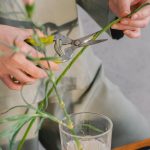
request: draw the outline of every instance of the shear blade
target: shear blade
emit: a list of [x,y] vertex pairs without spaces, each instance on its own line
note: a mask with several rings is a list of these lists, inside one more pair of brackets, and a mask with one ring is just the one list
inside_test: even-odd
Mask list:
[[86,43],[83,43],[82,47],[83,46],[88,46],[93,45],[107,41],[109,39],[103,39],[99,40],[91,40]]

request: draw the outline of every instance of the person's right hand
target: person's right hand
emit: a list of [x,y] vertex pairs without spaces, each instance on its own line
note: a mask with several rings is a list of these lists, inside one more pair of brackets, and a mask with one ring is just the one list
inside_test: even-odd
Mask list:
[[[30,84],[34,83],[37,79],[43,78],[47,76],[44,70],[38,67],[33,63],[27,59],[25,54],[29,54],[33,57],[43,57],[43,54],[42,54],[38,52],[32,47],[25,42],[23,41],[26,39],[32,36],[33,32],[32,29],[22,29],[8,26],[4,25],[0,25],[0,50],[3,54],[0,57],[0,80],[1,80],[6,84],[8,88],[16,90],[20,90],[22,86],[26,84]],[[39,64],[43,66],[41,67],[48,68],[49,64],[52,70],[57,70],[58,66],[54,63],[50,61],[48,65],[47,62],[42,61],[42,62]],[[11,46],[15,43],[19,49],[19,52],[14,52],[7,46],[4,43],[8,44],[7,45]],[[14,79],[20,82],[15,82],[13,79]]]
[[[150,21],[150,5],[143,8],[139,11],[134,14],[131,18],[125,18],[118,23],[112,26],[113,29],[122,30],[126,36],[128,36],[130,38],[137,38],[141,36],[141,32],[142,28],[144,28],[149,25]],[[109,6],[113,13],[114,13],[119,17],[124,17],[129,14],[131,13],[131,11],[135,9],[141,5],[146,3],[150,3],[150,0],[109,0]]]

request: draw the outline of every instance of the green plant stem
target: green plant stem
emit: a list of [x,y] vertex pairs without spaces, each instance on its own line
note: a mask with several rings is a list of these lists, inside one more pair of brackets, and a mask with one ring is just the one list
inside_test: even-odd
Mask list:
[[60,57],[43,57],[39,58],[35,57],[27,56],[27,59],[34,62],[47,61],[61,62],[62,61],[58,58]]
[[[113,21],[107,25],[101,30],[96,34],[93,36],[93,40],[96,40],[101,34],[105,32],[109,29],[111,28],[111,26],[121,21],[123,18],[130,17],[135,13],[142,9],[144,7],[150,5],[150,3],[145,3],[147,4],[144,4],[139,7],[132,12],[128,15],[126,17],[118,18],[117,20]],[[71,67],[81,55],[87,48],[89,46],[84,46],[86,47],[83,47],[71,61],[60,75],[56,81],[55,85],[57,86],[57,85],[62,79],[69,70]],[[27,135],[29,132],[35,120],[36,119],[32,119],[25,133],[25,134],[27,138]],[[49,97],[53,91],[54,89],[54,84],[51,89],[49,91],[47,95]],[[39,106],[39,109],[41,109],[42,105],[43,107],[42,102],[44,101],[43,99]],[[25,140],[25,139],[24,137],[21,141],[22,145],[24,144]],[[22,149],[17,149],[20,150]]]
[[[30,118],[27,120],[24,121],[26,122],[19,124],[17,129],[13,135],[10,142],[9,149],[12,150],[13,146],[13,143],[17,135],[24,125],[29,122],[32,118]],[[20,150],[21,150],[21,149],[20,148]]]
[[20,143],[19,144],[17,148],[17,150],[22,150],[23,145],[25,141],[30,130],[32,126],[36,119],[37,118],[33,118],[30,122],[28,127],[25,132],[25,133],[22,138]]
[[39,114],[36,116],[37,115],[32,116],[35,117],[30,119],[31,120],[28,127],[25,132],[24,135],[18,145],[17,150],[21,150],[25,141],[30,130],[37,117],[40,117],[46,119],[47,118],[54,121],[55,122],[64,126],[67,127],[66,123],[65,125],[61,120],[59,120],[55,117],[45,112],[43,112],[39,110],[37,110],[36,114]]
[[[68,113],[67,114],[67,110],[65,106],[64,102],[61,98],[58,92],[56,84],[52,79],[51,81],[53,86],[58,99],[58,102],[59,106],[62,110],[66,118],[67,122],[67,126],[70,130],[73,135],[75,135],[75,131],[74,130],[72,121]],[[73,138],[78,148],[78,150],[83,150],[82,145],[80,143],[79,139],[77,137],[73,136]],[[46,95],[45,99],[47,97]]]

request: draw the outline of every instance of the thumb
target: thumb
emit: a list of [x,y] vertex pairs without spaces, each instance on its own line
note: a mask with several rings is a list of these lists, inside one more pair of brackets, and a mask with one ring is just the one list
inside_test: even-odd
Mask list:
[[119,17],[123,17],[127,15],[131,12],[131,0],[120,0],[119,4],[118,5],[119,9],[118,7],[118,13]]

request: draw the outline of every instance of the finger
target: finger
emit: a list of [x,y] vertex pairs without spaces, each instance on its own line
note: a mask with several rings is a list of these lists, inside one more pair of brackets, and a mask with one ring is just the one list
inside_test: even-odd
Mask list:
[[23,29],[22,32],[22,36],[18,36],[15,40],[15,43],[18,47],[20,43],[20,42],[24,41],[26,39],[31,37],[35,34],[36,34],[40,37],[44,37],[45,36],[44,33],[37,29],[32,30],[34,29]]
[[21,89],[23,85],[22,84],[14,83],[11,79],[9,75],[5,75],[7,76],[1,78],[2,82],[9,88],[13,90],[20,90]]
[[[44,70],[41,69],[34,64],[26,58],[26,54],[21,53],[23,52],[18,53],[20,52],[16,53],[13,56],[12,54],[11,62],[16,69],[18,70],[22,70],[22,72],[24,72],[33,78],[37,79],[47,77],[47,75]],[[28,47],[27,46],[28,51],[31,51],[32,53],[36,53],[36,52],[33,48],[26,44]],[[9,69],[10,70],[12,70],[10,66]],[[25,47],[26,46],[22,47],[25,48]],[[23,51],[25,51],[24,49]]]
[[[22,51],[28,51],[29,56],[33,57],[34,58],[41,58],[45,57],[44,54],[41,53],[37,51],[32,47],[25,43],[24,42],[22,49]],[[58,63],[57,65],[56,63],[49,61],[39,61],[38,63],[44,68],[46,69],[50,69],[49,68],[55,71],[59,69]]]
[[123,17],[127,15],[131,12],[130,7],[131,9],[131,1],[129,0],[120,0],[118,4],[118,15],[121,17]]
[[133,31],[129,30],[125,30],[124,33],[124,34],[130,38],[139,38],[141,35],[141,30],[139,29],[137,29]]
[[11,70],[11,74],[16,80],[17,81],[18,81],[23,84],[33,84],[35,81],[36,80],[30,77],[24,72],[23,72],[20,70],[13,70],[15,69]]
[[142,1],[140,0],[133,0],[132,3],[132,5],[135,5],[139,3],[140,2]]
[[39,37],[45,37],[45,34],[41,31],[39,29],[35,29],[36,33]]
[[[19,49],[20,47],[20,51],[23,52],[24,55],[27,56],[28,56],[28,55],[33,57],[36,58],[43,58],[44,56],[45,55],[39,52],[29,45],[27,43],[23,42],[19,42],[18,44],[17,42]],[[58,65],[52,62],[44,61],[40,61],[39,63],[43,68],[48,69],[49,69],[49,67],[53,70],[55,71],[59,69]],[[33,63],[32,66],[33,68]],[[44,76],[45,78],[45,75]]]
[[[43,68],[46,69],[52,69],[53,71],[57,71],[59,68],[58,64],[55,63],[50,61],[42,60],[37,63]],[[43,54],[39,52],[37,52],[34,56],[34,53],[32,57],[35,58],[44,58],[45,57],[44,54]]]
[[[20,42],[19,45],[20,43],[19,47],[20,45],[21,52],[23,52],[22,56],[18,56],[22,59],[20,60],[19,58],[20,63],[18,62],[21,65],[17,68],[20,69],[28,74],[32,77],[37,79],[39,78],[43,78],[47,77],[47,75],[44,70],[41,69],[31,62],[32,61],[27,60],[26,56],[31,55],[29,56],[40,58],[38,57],[43,57],[45,56],[34,49],[34,48],[24,42]],[[47,61],[41,61],[40,64],[41,64],[43,68],[47,68],[47,70],[50,65],[52,70],[56,70],[58,69],[58,65],[57,65],[54,63],[50,62],[48,66],[48,64]],[[18,58],[16,58],[17,60],[18,61],[18,59]]]
[[17,45],[21,42],[30,37],[32,37],[33,33],[32,29],[23,29],[20,31],[21,33],[20,32],[21,36],[16,37],[15,42],[16,46]]
[[54,71],[58,71],[59,69],[59,65],[53,62],[49,62],[50,66],[50,68]]
[[21,52],[25,55],[35,53],[36,50],[29,45],[24,42],[25,41],[16,41],[16,46],[19,48],[20,52]]
[[25,72],[30,76],[33,78],[38,79],[47,77],[47,75],[44,70],[38,67],[30,61],[25,58],[24,59],[23,61],[25,62],[20,66],[19,70],[20,69],[24,72]]
[[146,6],[136,13],[134,14],[132,14],[134,15],[130,18],[134,20],[137,19],[143,19],[150,16],[150,5]]
[[111,0],[109,0],[109,7],[113,13],[118,15],[117,8],[117,6],[115,2]]
[[115,24],[111,27],[112,29],[123,30],[135,30],[135,27],[130,26],[121,24],[122,23],[119,23]]
[[36,34],[40,37],[44,37],[45,36],[43,32],[38,29],[25,29],[26,32],[29,33],[30,36],[34,35],[35,34]]
[[147,26],[148,26],[148,25],[150,21],[150,17],[147,17],[147,18],[140,20],[124,19],[121,21],[121,24],[126,25],[133,27],[139,28],[143,28]]

